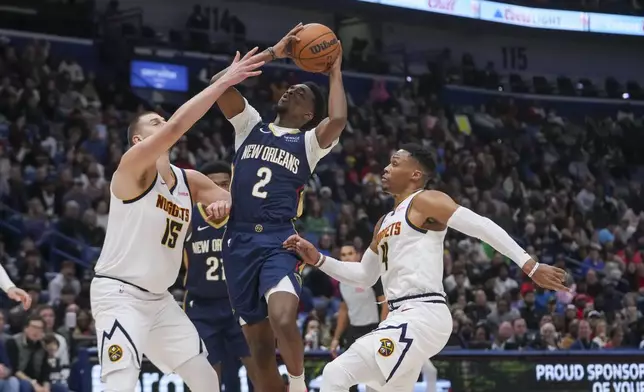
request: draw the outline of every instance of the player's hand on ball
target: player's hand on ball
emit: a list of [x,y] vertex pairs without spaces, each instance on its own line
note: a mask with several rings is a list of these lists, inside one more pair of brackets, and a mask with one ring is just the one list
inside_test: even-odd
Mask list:
[[257,46],[244,55],[242,58],[238,50],[232,62],[225,74],[220,78],[221,82],[229,86],[233,86],[241,82],[250,77],[254,77],[259,75],[263,72],[257,69],[263,65],[264,65],[264,61],[260,61],[258,57],[254,56],[258,50]]
[[562,269],[541,263],[540,262],[539,266],[532,276],[532,280],[539,286],[545,289],[560,291],[569,291],[569,289],[566,285],[568,277],[566,272]]
[[11,287],[7,292],[8,297],[14,301],[21,302],[25,310],[29,309],[31,305],[32,299],[28,293],[21,289],[16,287]]
[[311,265],[315,265],[318,262],[320,255],[319,251],[308,241],[304,239],[298,235],[294,234],[289,237],[285,242],[284,240],[283,246],[288,250],[297,253],[304,262]]
[[332,75],[336,73],[340,73],[341,71],[341,67],[343,56],[341,43],[338,39],[338,47],[339,45],[338,51],[340,52],[336,59],[329,69],[327,73],[328,75]]
[[301,22],[288,32],[278,43],[273,46],[273,50],[275,57],[280,58],[284,58],[292,56],[292,51],[294,43],[300,41],[300,38],[296,37],[297,33],[303,29],[304,26]]
[[229,201],[224,200],[220,200],[210,204],[206,208],[207,220],[211,221],[213,220],[218,221],[216,220],[221,220],[228,216],[230,212],[231,204]]

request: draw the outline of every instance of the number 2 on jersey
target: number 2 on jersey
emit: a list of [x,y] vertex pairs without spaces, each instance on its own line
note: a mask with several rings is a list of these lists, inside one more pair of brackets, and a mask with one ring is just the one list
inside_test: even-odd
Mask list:
[[176,246],[179,234],[183,226],[183,224],[179,222],[173,220],[169,218],[166,218],[166,225],[163,236],[162,235],[161,243],[169,248],[174,249]]
[[385,271],[389,270],[388,269],[388,253],[389,247],[387,242],[386,242],[381,245],[380,246],[382,257],[382,263],[383,263],[385,267]]
[[261,179],[253,186],[252,192],[252,196],[264,199],[267,197],[267,192],[262,189],[271,181],[272,177],[272,172],[269,168],[265,167],[260,167],[257,172],[257,176]]
[[206,274],[206,279],[209,281],[221,281],[219,280],[225,281],[226,279],[222,260],[216,257],[209,257],[205,260],[208,267]]

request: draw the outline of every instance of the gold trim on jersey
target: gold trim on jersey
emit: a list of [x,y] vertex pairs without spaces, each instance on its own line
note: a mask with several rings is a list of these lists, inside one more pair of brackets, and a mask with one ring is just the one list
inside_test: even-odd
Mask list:
[[[290,128],[278,127],[283,130],[284,130],[285,134],[297,134],[301,132],[299,129]],[[282,136],[277,133],[277,129],[275,129],[276,125],[273,124],[275,123],[269,123],[268,128],[269,126],[269,129],[274,135],[278,137]]]
[[304,195],[306,187],[304,186],[303,186],[301,191],[299,191],[297,208],[296,211],[296,217],[293,219],[298,219],[302,216],[304,207]]
[[183,255],[183,263],[185,270],[184,278],[183,280],[183,284],[184,288],[185,288],[187,281],[189,265],[189,259],[187,251],[187,250],[184,246]]
[[207,218],[207,213],[202,203],[197,203],[197,207],[202,217],[207,224],[214,228],[219,229],[226,225],[228,221],[229,217],[227,216],[222,220],[219,222],[209,221]]

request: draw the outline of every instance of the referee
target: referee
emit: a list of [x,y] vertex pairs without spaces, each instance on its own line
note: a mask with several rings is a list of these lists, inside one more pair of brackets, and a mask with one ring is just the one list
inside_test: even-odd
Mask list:
[[[358,288],[341,282],[339,286],[342,301],[339,309],[336,328],[330,348],[331,354],[334,358],[338,355],[338,351],[342,337],[344,336],[343,349],[347,349],[359,338],[377,328],[379,322],[387,317],[388,309],[381,280],[379,279],[371,289]],[[340,259],[345,262],[360,262],[360,256],[353,245],[344,245],[341,249]],[[357,386],[353,386],[350,391],[357,392]]]

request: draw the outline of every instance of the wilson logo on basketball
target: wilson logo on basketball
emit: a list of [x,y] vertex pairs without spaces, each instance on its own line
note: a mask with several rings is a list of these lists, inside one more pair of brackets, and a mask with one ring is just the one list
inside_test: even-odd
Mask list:
[[312,54],[318,54],[327,49],[338,44],[338,42],[337,37],[333,39],[328,41],[323,41],[320,43],[310,47],[309,50],[310,50]]

